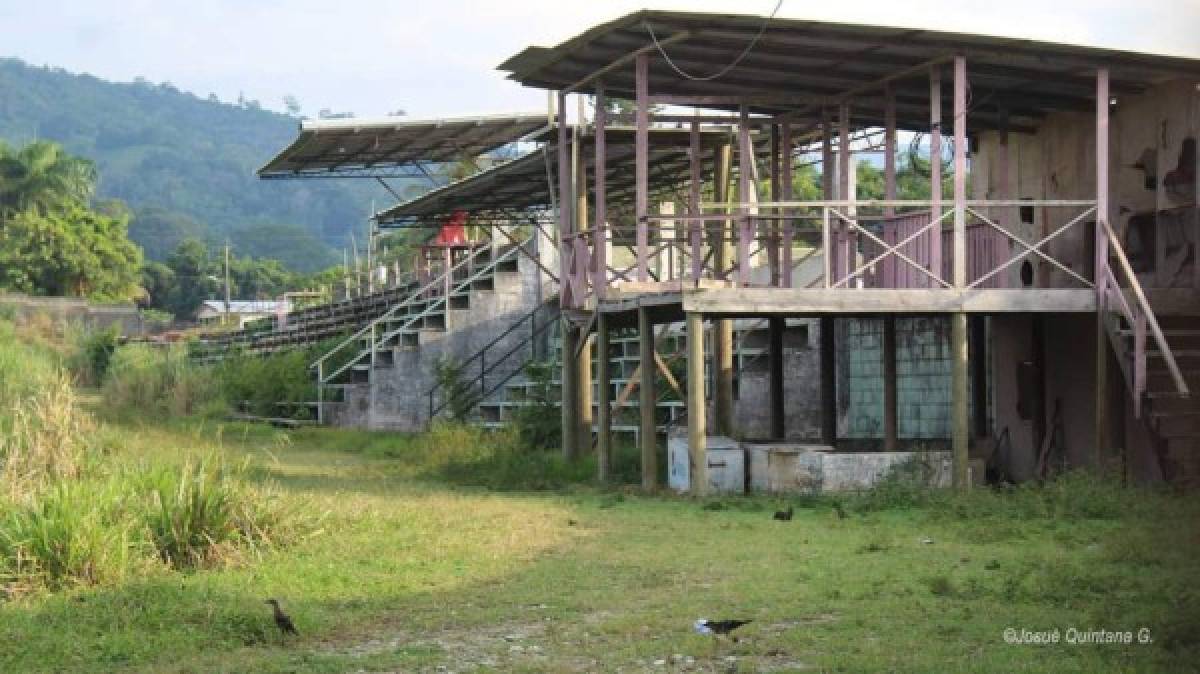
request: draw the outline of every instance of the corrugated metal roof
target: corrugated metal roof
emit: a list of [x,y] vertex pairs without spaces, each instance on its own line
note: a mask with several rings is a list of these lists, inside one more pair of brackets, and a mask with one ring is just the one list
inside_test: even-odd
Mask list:
[[302,120],[297,138],[274,158],[258,171],[259,177],[269,179],[311,177],[384,177],[420,174],[417,164],[447,162],[483,155],[514,142],[547,126],[547,113],[541,112],[420,120],[392,117],[380,119],[358,119]]
[[[454,211],[463,211],[473,216],[506,216],[516,212],[552,208],[550,185],[557,191],[556,146],[548,143],[541,149],[510,162],[472,175],[464,179],[432,190],[421,196],[378,213],[375,218],[382,225],[437,226]],[[650,130],[649,154],[650,164],[649,185],[652,193],[684,186],[689,177],[689,154],[690,130],[682,128],[655,128]],[[626,127],[609,127],[606,132],[606,201],[610,208],[619,208],[624,201],[632,202],[634,185],[634,129]],[[703,172],[707,177],[712,171],[712,148],[719,143],[732,140],[727,129],[715,130],[702,128]],[[588,176],[594,174],[594,137],[589,129],[580,141]],[[595,185],[588,179],[589,195]]]
[[[817,122],[821,107],[834,104],[842,94],[913,67],[913,74],[894,81],[899,127],[916,130],[928,128],[928,73],[922,64],[961,53],[966,57],[971,88],[969,124],[975,128],[993,128],[1006,113],[1013,128],[1034,126],[1049,112],[1060,110],[1094,110],[1095,68],[1109,67],[1113,94],[1134,93],[1161,81],[1182,76],[1200,78],[1200,60],[981,35],[776,18],[765,24],[762,16],[656,11],[639,11],[595,27],[555,47],[528,47],[498,67],[523,85],[562,90],[641,49],[649,49],[651,94],[745,97],[755,111],[772,114],[792,111],[797,119]],[[853,124],[882,126],[883,94],[877,90],[853,98]],[[634,97],[633,63],[623,63],[602,76],[608,96]],[[669,58],[686,73],[713,74],[732,62],[764,30],[749,54],[724,76],[707,82],[680,77],[652,44],[651,29]],[[950,106],[950,89],[944,84],[943,105]],[[585,82],[580,91],[594,92],[594,82]]]

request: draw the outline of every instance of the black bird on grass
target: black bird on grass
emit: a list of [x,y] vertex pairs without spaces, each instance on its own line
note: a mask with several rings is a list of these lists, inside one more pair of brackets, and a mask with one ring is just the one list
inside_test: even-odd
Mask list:
[[722,635],[728,635],[737,629],[751,622],[750,620],[740,620],[734,619],[713,621],[705,619],[699,619],[694,624],[694,628],[696,632],[701,634]]
[[794,509],[790,504],[786,511],[776,511],[774,514],[773,519],[779,521],[791,521],[793,516]]
[[273,616],[276,624],[284,635],[291,634],[299,636],[298,632],[289,616],[283,612],[277,600],[272,598],[263,602],[273,607]]

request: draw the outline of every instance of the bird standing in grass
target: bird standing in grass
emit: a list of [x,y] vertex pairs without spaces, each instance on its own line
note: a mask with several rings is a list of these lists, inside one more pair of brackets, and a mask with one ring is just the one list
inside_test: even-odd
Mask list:
[[735,619],[714,621],[705,619],[699,619],[694,624],[694,628],[696,632],[701,634],[722,635],[729,635],[735,630],[751,622],[750,620],[737,620]]
[[289,616],[283,612],[277,600],[272,598],[264,601],[273,607],[273,614],[274,620],[283,635],[291,634],[299,636],[298,632]]
[[791,521],[793,516],[794,509],[790,504],[786,511],[776,511],[774,514],[773,519],[779,521]]

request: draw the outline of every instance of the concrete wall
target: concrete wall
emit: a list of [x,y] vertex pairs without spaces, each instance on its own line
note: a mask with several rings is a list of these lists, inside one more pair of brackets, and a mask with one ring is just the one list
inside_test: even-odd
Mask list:
[[[446,356],[463,361],[487,345],[495,344],[489,353],[498,357],[514,347],[517,351],[502,366],[488,376],[488,381],[496,381],[510,371],[519,367],[531,353],[530,327],[520,326],[498,342],[498,337],[514,324],[521,321],[544,297],[543,276],[536,264],[523,255],[518,255],[517,272],[497,272],[494,277],[494,288],[490,290],[471,290],[470,309],[450,309],[446,315],[446,331],[428,331],[421,333],[419,349],[394,349],[394,366],[378,368],[371,373],[371,383],[354,386],[346,390],[346,401],[334,415],[342,425],[401,431],[422,431],[428,424],[429,401],[428,392],[437,384],[436,367],[439,360]],[[477,361],[473,368],[463,374],[469,378],[477,374],[479,365]]]
[[94,304],[84,299],[63,297],[37,297],[20,294],[0,293],[0,311],[11,312],[18,319],[29,320],[36,316],[45,316],[54,321],[77,325],[89,330],[107,328],[116,324],[124,336],[141,335],[166,326],[145,320],[137,307],[131,304]]
[[[786,326],[783,339],[784,365],[785,434],[787,439],[799,440],[815,438],[820,434],[820,394],[819,321],[806,319],[789,319]],[[762,439],[770,437],[770,424],[769,357],[765,354],[743,359],[741,366],[735,361],[737,388],[734,409],[735,432],[741,439]],[[744,344],[754,348],[767,348],[769,344],[769,332],[764,324],[761,328],[743,335]],[[743,324],[756,324],[752,320]]]

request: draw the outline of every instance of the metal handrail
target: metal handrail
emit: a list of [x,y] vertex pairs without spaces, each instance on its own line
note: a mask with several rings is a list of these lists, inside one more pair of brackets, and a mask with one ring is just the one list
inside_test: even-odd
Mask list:
[[355,340],[360,339],[374,328],[376,324],[391,318],[401,309],[411,305],[414,299],[418,299],[428,291],[445,283],[446,276],[452,274],[473,260],[476,256],[491,249],[485,248],[480,248],[465,257],[456,264],[417,290],[410,293],[408,297],[375,319],[369,324],[344,340],[311,364],[310,369],[319,367],[334,354],[342,350],[345,345]]
[[[1110,248],[1116,257],[1123,275],[1128,282],[1140,313],[1140,317],[1125,316],[1132,323],[1138,318],[1145,321],[1159,348],[1161,354],[1174,381],[1178,393],[1184,396],[1190,396],[1190,390],[1146,297],[1133,269],[1122,248],[1117,236],[1105,217],[1097,218],[1102,224],[1110,244]],[[1098,297],[1098,302],[1104,302],[1104,297]]]
[[[511,325],[503,332],[474,354],[463,361],[461,365],[465,370],[467,365],[477,360],[481,362],[480,372],[464,385],[472,388],[476,383],[480,384],[479,400],[482,401],[516,376],[531,359],[527,359],[523,364],[498,382],[494,382],[490,388],[484,385],[486,376],[494,371],[511,356],[524,347],[524,343],[513,346],[487,365],[486,352],[528,321],[531,327],[530,336],[531,342],[556,323],[558,312],[552,312],[553,316],[539,325],[536,320],[538,312],[543,311],[549,306],[544,304],[536,307]],[[435,405],[436,393],[446,386],[441,382],[437,382],[427,393],[429,404],[429,419],[431,420],[458,398],[454,397],[447,398]]]

